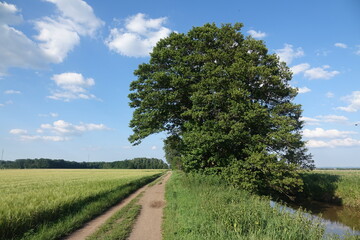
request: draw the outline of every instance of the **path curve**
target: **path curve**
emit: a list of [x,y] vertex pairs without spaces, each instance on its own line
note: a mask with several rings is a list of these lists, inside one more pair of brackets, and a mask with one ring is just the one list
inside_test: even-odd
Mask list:
[[165,185],[167,181],[171,176],[171,172],[165,176],[161,182],[147,189],[144,194],[139,201],[140,205],[142,206],[140,214],[135,224],[128,240],[162,240],[162,233],[161,229],[163,217],[163,209],[165,205]]

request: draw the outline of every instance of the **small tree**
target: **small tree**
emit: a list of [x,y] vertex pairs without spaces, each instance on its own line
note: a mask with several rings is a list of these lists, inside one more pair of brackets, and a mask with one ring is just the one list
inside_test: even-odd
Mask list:
[[300,168],[313,168],[313,162],[310,155],[306,153],[305,143],[301,139],[301,106],[292,102],[298,91],[289,85],[291,73],[288,67],[274,54],[270,54],[262,41],[243,36],[240,31],[242,24],[238,23],[234,25],[226,24],[219,28],[214,24],[207,24],[201,27],[195,27],[186,34],[173,33],[168,37],[159,41],[151,54],[150,62],[141,64],[134,74],[139,78],[131,83],[130,106],[135,109],[130,125],[135,133],[128,139],[134,144],[140,143],[142,139],[151,134],[165,131],[169,136],[165,143],[165,150],[175,152],[181,157],[181,166],[185,171],[202,170],[222,173],[229,182],[250,190],[259,191],[270,188],[279,191],[287,192],[294,188],[300,187],[302,183],[297,172]]

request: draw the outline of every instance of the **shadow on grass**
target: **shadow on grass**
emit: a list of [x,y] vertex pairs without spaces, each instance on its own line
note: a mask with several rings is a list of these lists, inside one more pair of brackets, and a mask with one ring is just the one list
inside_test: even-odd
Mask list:
[[329,203],[331,204],[342,205],[342,199],[338,197],[335,193],[337,188],[337,182],[340,181],[340,176],[323,173],[303,173],[302,177],[304,184],[304,188],[303,192],[298,193],[296,197],[296,201],[301,202],[307,201],[311,201],[315,200],[316,201]]

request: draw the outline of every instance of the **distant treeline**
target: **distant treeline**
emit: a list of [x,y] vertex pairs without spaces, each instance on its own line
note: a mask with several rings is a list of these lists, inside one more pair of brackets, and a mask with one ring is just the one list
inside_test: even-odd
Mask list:
[[55,159],[38,158],[34,159],[18,159],[14,161],[0,161],[0,169],[30,169],[34,168],[59,169],[167,169],[169,166],[160,159],[152,158],[135,158],[131,160],[127,160],[111,162],[82,162],[68,161],[61,159]]

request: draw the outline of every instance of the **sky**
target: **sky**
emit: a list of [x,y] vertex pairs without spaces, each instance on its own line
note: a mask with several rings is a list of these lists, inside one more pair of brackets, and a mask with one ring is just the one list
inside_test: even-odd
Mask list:
[[292,87],[298,87],[299,93],[294,102],[302,105],[304,125],[303,136],[317,167],[360,167],[360,0],[320,0],[316,1],[258,0],[189,1],[139,0],[128,1],[64,0],[9,0],[0,2],[0,142],[1,160],[13,160],[23,158],[48,158],[75,161],[114,161],[142,157],[152,157],[164,159],[163,144],[165,133],[150,136],[137,146],[132,146],[127,139],[132,132],[129,124],[133,110],[128,106],[129,83],[137,78],[132,74],[139,64],[148,62],[150,53],[158,40],[166,37],[172,32],[187,33],[193,26],[201,26],[207,23],[244,23],[242,34],[264,41],[271,54],[276,53],[293,71]]

